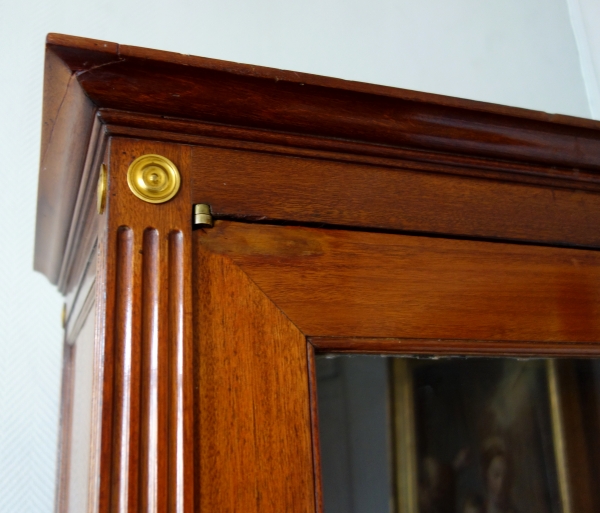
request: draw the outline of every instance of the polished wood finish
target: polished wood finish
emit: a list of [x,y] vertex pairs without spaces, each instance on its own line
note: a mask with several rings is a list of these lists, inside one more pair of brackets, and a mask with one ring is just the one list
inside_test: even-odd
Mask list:
[[319,431],[318,404],[317,382],[316,355],[314,346],[309,342],[307,346],[308,368],[310,403],[311,422],[313,453],[313,459],[315,495],[315,511],[319,513],[323,512],[324,505],[323,500],[322,480],[320,479],[321,471],[321,456],[319,439],[316,435]]
[[[69,500],[70,475],[83,465],[88,473],[87,510],[95,513],[158,512],[322,512],[314,353],[327,351],[408,354],[587,356],[600,354],[600,123],[591,121],[347,81],[167,53],[54,34],[48,36],[35,266],[65,293],[67,309],[61,457],[57,512],[73,511],[86,501]],[[79,459],[72,453],[75,388],[73,362],[82,345],[76,334],[94,306],[93,355],[89,454]],[[133,196],[125,180],[129,164],[148,152],[172,159],[181,172],[181,189],[175,198],[161,205],[146,203]],[[95,187],[101,163],[107,165],[109,191],[104,215],[95,212]],[[216,220],[214,228],[192,230],[193,204],[208,203]],[[587,479],[598,475],[597,465],[587,462]],[[574,463],[583,456],[582,443],[572,449]]]
[[308,337],[309,342],[316,351],[323,353],[390,354],[440,356],[444,355],[481,356],[548,357],[592,357],[597,358],[600,354],[600,345],[596,342],[587,342],[523,340],[431,339],[379,338],[358,337],[354,338],[338,337]]
[[362,141],[393,146],[405,146],[478,155],[500,159],[534,162],[570,167],[599,169],[600,145],[596,133],[599,126],[597,122],[393,88],[171,53],[52,34],[48,37],[47,46],[73,71],[89,98],[99,107],[273,130]]
[[[195,232],[196,239],[212,251],[230,257],[306,335],[312,337],[356,337],[487,340],[508,341],[551,342],[597,342],[600,337],[600,253],[591,251],[338,230],[258,225],[249,223],[217,222],[212,230],[206,234]],[[365,339],[361,348],[369,348]]]
[[55,496],[55,512],[68,512],[68,488],[69,484],[71,451],[70,449],[71,435],[73,424],[72,420],[73,416],[73,404],[74,358],[75,346],[68,344],[63,344],[63,358],[61,382],[60,428],[58,444],[58,451],[56,481]]
[[575,173],[570,169],[547,165],[492,159],[463,154],[421,150],[408,147],[398,147],[354,140],[333,138],[252,128],[242,126],[216,124],[191,119],[173,118],[148,114],[121,111],[109,108],[100,108],[97,115],[105,124],[108,134],[150,138],[194,144],[200,146],[211,146],[289,155],[324,157],[337,161],[352,161],[364,163],[466,176],[484,177],[524,183],[541,184],[585,190],[600,190],[596,174],[582,169]]
[[74,344],[72,376],[72,399],[70,420],[72,424],[69,435],[68,456],[67,473],[68,479],[65,485],[65,510],[72,511],[85,511],[89,503],[94,503],[93,498],[96,483],[93,477],[93,463],[94,451],[89,450],[94,438],[95,420],[93,412],[95,391],[94,386],[94,374],[88,371],[97,366],[95,347],[95,310],[91,309],[85,314],[80,331]]
[[75,290],[67,295],[65,305],[62,390],[61,395],[61,428],[58,451],[57,482],[55,501],[55,511],[78,511],[97,501],[98,466],[99,389],[98,373],[90,370],[100,368],[103,357],[98,344],[102,316],[97,304],[97,293],[102,284],[97,285],[97,254],[93,253],[89,257],[85,272]]
[[84,162],[81,180],[73,211],[70,229],[69,229],[57,281],[58,288],[68,297],[75,291],[88,263],[89,256],[93,251],[98,238],[96,189],[101,162],[106,161],[106,148],[108,139],[100,121],[97,117],[93,124],[86,158]]
[[[194,186],[194,202],[207,193],[221,215],[404,230],[600,247],[596,229],[600,215],[597,196],[565,190],[599,192],[600,126],[598,122],[342,80],[168,53],[73,37],[51,34],[47,41],[42,157],[39,193],[35,267],[57,283],[61,274],[81,173],[96,108],[107,134],[207,146],[232,147],[270,154],[279,172],[283,163],[273,155],[318,154],[318,161],[285,162],[294,168],[290,183],[281,184],[280,178],[261,169],[259,156],[238,156],[244,167],[257,158],[247,183],[239,182],[235,169],[229,169],[225,182],[241,188],[226,202],[218,181]],[[266,179],[274,180],[273,197],[287,198],[290,206],[278,209],[259,186]],[[383,177],[386,185],[374,188],[357,210],[353,186],[375,185]],[[262,191],[254,204],[242,195],[247,186]],[[321,189],[337,193],[312,200],[308,192]],[[297,174],[308,170],[307,180],[298,189]],[[299,200],[307,209],[306,218],[292,205]],[[332,162],[355,162],[344,172]],[[216,179],[223,169],[202,168]],[[535,187],[510,186],[514,182],[531,184]],[[422,171],[450,176],[418,175]]]
[[34,265],[36,269],[46,274],[52,283],[58,283],[60,270],[76,203],[94,120],[93,115],[95,107],[83,90],[72,71],[51,49],[47,46],[44,76],[44,93],[42,129],[42,141],[38,190],[38,204],[36,224],[36,249]]
[[263,292],[229,258],[206,251],[196,237],[194,303],[197,309],[194,325],[196,356],[197,407],[198,416],[197,438],[200,442],[196,468],[200,472],[198,484],[200,511],[245,512],[315,511],[313,462],[307,369],[307,348],[304,336]]
[[191,511],[193,507],[193,459],[184,457],[187,452],[194,452],[193,419],[191,324],[191,256],[189,188],[184,182],[177,197],[167,203],[158,205],[142,202],[130,192],[126,180],[127,168],[134,159],[146,153],[160,153],[174,162],[184,176],[189,172],[189,148],[154,142],[111,140],[110,147],[106,232],[106,330],[104,351],[107,356],[103,386],[102,455],[99,511]]
[[[596,228],[600,215],[600,196],[579,190],[535,188],[530,184],[506,182],[494,184],[487,179],[472,176],[468,179],[448,173],[428,173],[402,166],[397,162],[361,162],[349,155],[342,161],[336,161],[334,155],[303,156],[292,153],[284,155],[270,153],[199,147],[193,150],[193,202],[209,203],[216,217],[231,219],[283,221],[318,225],[358,226],[371,229],[428,233],[444,233],[467,237],[478,237],[598,247],[600,235]],[[579,209],[584,209],[590,217],[584,219],[572,214]]]

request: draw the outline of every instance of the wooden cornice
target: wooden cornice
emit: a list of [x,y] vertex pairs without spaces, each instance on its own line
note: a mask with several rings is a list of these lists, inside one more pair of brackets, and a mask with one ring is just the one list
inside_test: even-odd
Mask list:
[[253,128],[257,128],[398,147],[420,148],[445,152],[586,169],[600,170],[600,122],[381,86],[190,56],[52,34],[47,39],[47,48],[62,60],[77,79],[87,97],[98,107]]
[[[47,275],[54,284],[59,280],[78,195],[88,149],[103,146],[91,137],[104,137],[111,134],[180,141],[194,144],[202,139],[237,140],[298,150],[326,152],[334,159],[356,158],[392,167],[409,165],[412,169],[568,188],[595,192],[600,190],[600,122],[362,83],[146,49],[51,33],[47,39],[42,146],[37,226],[35,268]],[[92,128],[96,112],[106,129],[93,135]]]

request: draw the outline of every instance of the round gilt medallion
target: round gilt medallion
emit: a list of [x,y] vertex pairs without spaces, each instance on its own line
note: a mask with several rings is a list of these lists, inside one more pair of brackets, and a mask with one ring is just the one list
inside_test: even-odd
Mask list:
[[106,204],[107,186],[107,172],[105,164],[102,164],[100,168],[97,186],[97,210],[98,214],[103,214],[105,209]]
[[166,202],[173,198],[177,193],[180,187],[180,175],[176,166],[168,159],[160,155],[152,154],[148,154],[136,158],[129,167],[127,177],[128,185],[135,196],[144,201],[157,204]]

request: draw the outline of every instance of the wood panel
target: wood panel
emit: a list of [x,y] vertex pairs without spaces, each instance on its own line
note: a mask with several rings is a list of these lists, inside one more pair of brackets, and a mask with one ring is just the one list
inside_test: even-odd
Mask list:
[[95,333],[95,307],[86,312],[83,324],[75,342],[72,383],[72,415],[69,420],[73,424],[68,431],[69,441],[68,490],[66,503],[61,511],[72,513],[78,513],[84,511],[90,511],[90,501],[93,497],[95,484],[93,480],[92,462],[93,456],[91,448],[93,440],[94,425],[93,405],[95,392],[94,386],[95,382],[94,377],[97,364],[95,349],[96,344]]
[[98,390],[98,369],[101,363],[98,357],[97,328],[98,310],[95,303],[97,289],[93,284],[83,279],[80,288],[86,299],[75,307],[65,328],[61,400],[61,428],[59,441],[57,483],[55,509],[58,513],[86,511],[93,512],[96,497],[95,446],[98,419],[96,413]]
[[197,309],[194,324],[196,354],[197,406],[198,412],[196,432],[200,443],[196,453],[197,485],[200,495],[198,510],[204,512],[239,512],[250,513],[315,512],[315,503],[306,341],[304,336],[230,259],[207,252],[201,244],[196,246],[194,257],[194,304]]
[[68,502],[71,450],[70,449],[70,443],[72,428],[73,398],[74,371],[75,353],[75,346],[71,344],[63,343],[63,358],[61,382],[60,419],[60,429],[58,442],[56,483],[55,494],[55,511],[58,513],[68,512]]
[[98,257],[96,247],[93,252],[89,253],[85,269],[80,278],[79,285],[69,294],[65,298],[65,317],[64,326],[66,343],[72,343],[76,339],[90,309],[96,305],[97,298],[99,291],[95,284],[97,276],[98,266]]
[[193,149],[193,181],[192,198],[195,203],[209,203],[215,216],[233,219],[289,221],[304,223],[355,226],[371,229],[397,230],[466,236],[600,247],[600,234],[596,228],[600,221],[600,196],[589,192],[494,181],[418,171],[320,159],[289,157],[264,153],[200,147]]
[[[164,511],[186,513],[193,511],[193,460],[185,455],[194,453],[191,330],[191,207],[189,197],[189,151],[186,147],[150,142],[114,139],[110,141],[109,186],[106,222],[100,248],[105,248],[106,306],[103,395],[101,476],[99,512]],[[136,157],[150,153],[163,154],[177,165],[182,175],[182,186],[176,197],[167,203],[156,205],[143,202],[130,193],[126,179],[128,166]]]
[[85,160],[70,224],[68,228],[68,235],[64,249],[57,284],[60,291],[67,297],[72,294],[83,273],[85,272],[89,254],[93,251],[93,247],[97,243],[98,225],[96,194],[97,185],[100,168],[100,163],[106,160],[106,151],[107,137],[100,119],[96,118],[93,126],[86,158]]
[[533,348],[536,342],[576,342],[597,343],[600,337],[600,254],[594,251],[457,240],[364,232],[219,222],[207,233],[195,232],[196,240],[209,250],[230,257],[290,319],[306,336],[465,340],[528,341]]
[[97,253],[88,253],[87,264],[78,285],[66,299],[65,305],[63,366],[61,400],[61,426],[59,444],[57,482],[55,509],[57,513],[85,510],[94,513],[97,501],[98,470],[97,466],[98,454],[99,400],[101,387],[102,375],[102,308],[98,308],[98,299],[102,297],[102,283],[96,285],[97,265]]

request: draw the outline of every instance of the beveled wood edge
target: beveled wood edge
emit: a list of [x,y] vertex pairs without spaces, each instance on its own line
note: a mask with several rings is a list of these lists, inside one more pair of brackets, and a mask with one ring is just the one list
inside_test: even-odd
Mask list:
[[[209,250],[232,259],[307,337],[329,339],[335,345],[346,344],[340,349],[351,349],[353,341],[363,351],[365,342],[373,341],[388,345],[398,352],[396,341],[404,339],[406,350],[422,351],[444,339],[449,340],[455,354],[475,348],[483,341],[482,351],[491,344],[521,344],[530,343],[555,345],[578,344],[595,352],[599,339],[592,313],[599,303],[592,290],[598,277],[597,251],[506,243],[496,244],[485,241],[422,237],[363,231],[327,230],[320,228],[217,221],[211,229],[193,231],[196,241]],[[568,301],[556,303],[554,298],[561,294],[560,282],[573,284]],[[512,315],[518,317],[517,322],[508,322]],[[456,302],[457,294],[467,300]],[[431,301],[438,307],[431,311]]]
[[65,64],[58,61],[51,51],[47,51],[44,81],[44,103],[41,156],[38,191],[34,256],[34,269],[45,274],[53,284],[58,284],[61,291],[66,292],[65,274],[77,248],[73,239],[81,230],[77,213],[83,209],[82,187],[85,188],[91,162],[102,149],[104,136],[100,121],[94,117],[95,108],[85,94],[72,73],[67,76]]
[[98,116],[104,122],[107,135],[145,139],[153,139],[193,145],[316,159],[363,164],[400,169],[482,178],[535,185],[592,191],[600,191],[600,174],[565,167],[487,159],[475,156],[453,155],[419,149],[389,147],[365,142],[357,142],[306,135],[299,135],[253,128],[237,127],[180,118],[175,118],[107,109],[98,109]]
[[[46,46],[69,67],[98,107],[124,108],[117,100],[119,93],[127,98],[128,110],[172,116],[182,112],[191,119],[218,122],[239,126],[255,127],[358,141],[371,141],[377,144],[426,147],[447,153],[474,154],[514,161],[543,162],[548,167],[559,164],[569,167],[600,170],[600,165],[594,156],[600,153],[600,122],[572,117],[369,84],[159,51],[50,33]],[[153,94],[132,99],[126,80],[141,68],[145,71],[135,79],[135,90],[143,90],[145,84],[165,84],[175,74],[185,81],[201,72],[219,82],[219,89],[236,101],[215,103],[212,115],[205,108],[195,111],[191,108],[188,86],[182,90],[185,94],[176,94],[177,82],[168,88],[168,103],[158,98],[164,92],[153,87]],[[235,102],[247,94],[260,98],[261,105],[248,104],[243,109]],[[207,82],[202,84],[201,95],[193,98],[211,102],[210,88],[215,86]],[[282,104],[275,105],[274,99],[282,100],[282,90],[288,91]],[[381,126],[372,122],[380,116]],[[307,119],[305,109],[310,108],[311,114]]]
[[44,76],[44,96],[41,157],[38,192],[34,262],[34,269],[46,275],[53,284],[57,284],[68,235],[68,227],[71,223],[92,131],[95,107],[86,95],[71,71],[53,52],[47,49]]
[[73,401],[74,369],[76,346],[63,341],[63,355],[61,379],[60,406],[60,420],[61,428],[58,434],[56,469],[54,508],[55,513],[62,513],[68,511],[68,495],[70,464],[70,456],[72,425]]
[[61,262],[57,283],[60,292],[67,295],[76,287],[87,265],[89,255],[97,241],[97,182],[101,163],[106,160],[106,154],[108,146],[108,136],[100,119],[95,115],[92,131],[79,185],[75,204],[69,225],[65,226],[67,233],[67,238]]
[[[107,138],[109,134],[140,138],[157,138],[190,144],[235,147],[246,150],[310,156],[319,158],[466,176],[484,176],[493,180],[514,181],[536,185],[600,191],[600,161],[581,162],[590,156],[577,145],[585,140],[600,152],[600,122],[465,100],[349,81],[169,53],[82,38],[50,34],[47,41],[43,125],[34,268],[43,273],[64,293],[78,278],[68,276],[73,264],[73,247],[77,247],[78,212],[82,190],[90,190],[88,161],[94,161],[94,145],[99,146],[97,137]],[[169,119],[169,107],[163,116],[150,115],[140,103],[140,112],[134,113],[101,108],[102,122],[111,121],[111,125],[102,125],[94,116],[97,106],[86,95],[83,78],[106,66],[120,65],[115,72],[127,76],[128,68],[122,66],[128,59],[140,63],[169,63],[183,73],[190,68],[218,71],[225,83],[235,77],[246,77],[255,91],[264,91],[266,101],[274,81],[302,85],[296,96],[305,103],[321,91],[351,93],[366,103],[386,100],[407,102],[418,111],[426,106],[440,108],[438,122],[443,122],[445,114],[455,123],[459,114],[479,120],[478,136],[492,138],[485,144],[513,144],[520,141],[511,132],[515,126],[523,127],[537,138],[551,137],[527,157],[512,157],[506,146],[493,160],[471,153],[466,135],[448,139],[457,149],[415,146],[382,144],[357,137],[337,137],[335,133],[323,135],[306,128],[290,126],[289,131],[253,127],[244,118],[229,126],[201,119]],[[491,136],[494,127],[509,131],[511,141],[498,142],[503,137]],[[562,165],[554,166],[556,157],[552,141],[563,141],[565,145],[559,152]],[[352,117],[346,115],[343,122],[351,129]],[[150,120],[153,126],[150,131],[142,126]],[[160,75],[155,73],[150,80],[160,80]],[[332,112],[322,111],[322,116],[333,116]],[[112,86],[106,85],[106,94],[110,95]],[[302,96],[309,88],[313,93]],[[293,115],[294,105],[287,114]]]
[[[549,357],[574,357],[578,358],[593,357],[600,357],[600,340],[587,342],[564,340],[553,341],[541,340],[502,340],[421,338],[352,337],[320,336],[314,333],[309,333],[298,324],[297,320],[292,319],[271,295],[260,287],[248,272],[228,254],[227,258],[240,268],[277,308],[281,310],[305,337],[308,345],[309,373],[311,369],[313,355],[332,352],[341,353],[401,355],[462,356],[503,356],[543,358]],[[225,255],[222,251],[217,251],[213,254]],[[212,254],[214,250],[203,247]],[[309,375],[309,380],[314,379]]]
[[307,336],[308,343],[312,345],[317,354],[331,353],[369,354],[419,356],[458,356],[519,357],[545,358],[558,357],[563,358],[572,357],[577,358],[600,357],[600,342],[564,342],[497,340],[414,339],[388,338],[356,338]]
[[62,58],[72,71],[89,71],[97,67],[124,61],[128,58],[133,58],[191,67],[221,71],[233,75],[319,86],[419,102],[427,102],[446,107],[460,108],[475,111],[506,115],[539,121],[596,129],[600,128],[600,121],[561,114],[552,114],[534,110],[460,98],[393,87],[325,76],[203,57],[121,44],[88,38],[55,33],[48,33],[45,45]]
[[78,335],[86,320],[87,316],[96,303],[97,299],[96,287],[97,267],[97,262],[96,243],[94,245],[84,273],[82,275],[76,291],[74,291],[65,303],[66,307],[65,339],[67,344],[74,344]]
[[[110,407],[112,398],[112,357],[106,353],[106,313],[107,300],[106,295],[108,274],[107,269],[107,238],[108,220],[105,215],[98,223],[97,240],[95,247],[95,265],[96,275],[94,279],[94,286],[96,298],[95,305],[95,320],[94,337],[96,341],[94,359],[97,371],[94,375],[93,388],[91,446],[89,496],[89,504],[101,504],[101,473],[103,452],[106,448],[104,436],[110,436],[110,432],[104,433],[105,425],[103,416],[104,406]],[[93,513],[98,513],[100,509],[96,508]]]
[[308,369],[310,414],[311,422],[313,453],[314,482],[315,500],[315,513],[323,513],[324,509],[323,498],[321,464],[321,456],[319,430],[318,399],[316,362],[315,357],[315,348],[307,339],[307,353]]
[[[219,460],[230,459],[238,466],[241,456],[234,450],[224,450],[225,439],[233,440],[242,453],[248,453],[248,445],[255,448],[253,457],[243,462],[246,471],[258,478],[255,486],[240,486],[240,495],[253,496],[244,509],[255,511],[255,505],[271,511],[312,511],[317,505],[315,442],[317,436],[314,411],[316,401],[311,402],[311,397],[317,390],[310,380],[310,347],[300,329],[264,292],[249,275],[227,256],[209,250],[194,241],[194,287],[195,393],[197,406],[203,404],[197,411],[195,427],[202,426],[205,433],[197,434],[200,444],[195,445],[197,461],[196,468],[219,468],[210,454],[217,455]],[[234,434],[251,432],[264,425],[264,417],[279,418],[272,426],[287,426],[292,437],[278,436],[276,440],[282,453],[268,454],[259,448],[270,435],[251,436],[244,442]],[[196,509],[210,511],[229,510],[230,493],[220,493],[223,504],[215,509],[214,498],[202,494],[202,486],[213,489],[210,472],[196,473],[197,496],[208,502],[196,503]],[[217,411],[223,410],[226,418],[232,409],[222,408],[222,404],[237,404],[245,411],[235,413],[230,423],[220,420],[216,431],[223,434],[222,425],[227,423],[227,435],[207,436],[206,431],[214,430],[217,422],[202,422],[218,402]],[[273,367],[273,375],[265,377],[271,370],[254,374],[249,371],[271,360],[268,356],[277,345],[276,355],[282,359]],[[271,402],[266,396],[272,393],[290,403],[290,407],[262,407]],[[237,480],[239,472],[222,472],[226,487]],[[266,471],[270,467],[278,467],[295,474],[297,479]],[[290,503],[289,498],[304,486],[299,501]],[[214,376],[219,376],[218,385],[201,385],[202,381],[210,382]],[[233,376],[216,371],[214,367],[231,369]],[[265,485],[265,477],[277,490],[276,494]],[[254,320],[246,322],[238,320],[243,313]],[[237,352],[221,355],[236,346],[243,355]],[[253,331],[262,336],[252,344],[252,336]],[[300,449],[300,460],[289,456]],[[249,379],[239,379],[239,372],[250,375]],[[290,417],[289,408],[296,409],[296,414]],[[286,493],[281,493],[282,483],[286,483]],[[283,418],[295,425],[292,430]],[[287,501],[287,508],[281,508],[282,501]],[[273,326],[263,332],[261,326]],[[280,381],[273,384],[275,374]],[[237,398],[230,402],[230,393]],[[248,431],[239,429],[246,424]],[[291,351],[281,351],[286,346]],[[273,481],[272,475],[280,476]],[[249,400],[239,401],[244,396]],[[270,342],[264,343],[263,336]],[[267,497],[265,492],[274,493]]]

